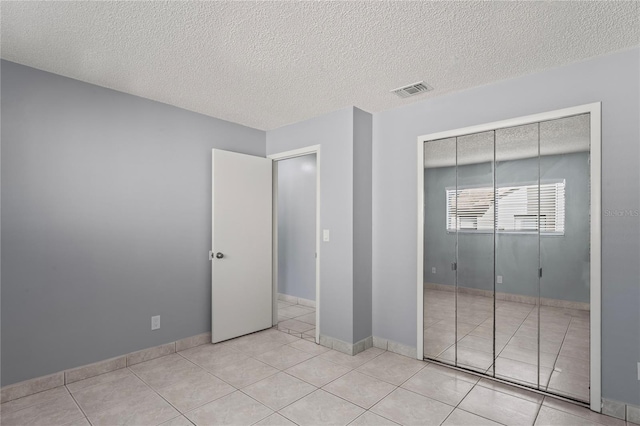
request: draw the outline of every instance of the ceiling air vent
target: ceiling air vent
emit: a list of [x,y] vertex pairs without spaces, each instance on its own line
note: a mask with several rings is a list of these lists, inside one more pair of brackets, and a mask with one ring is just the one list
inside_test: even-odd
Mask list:
[[434,89],[422,81],[419,82],[415,83],[395,89],[391,91],[401,98],[405,98],[427,92]]

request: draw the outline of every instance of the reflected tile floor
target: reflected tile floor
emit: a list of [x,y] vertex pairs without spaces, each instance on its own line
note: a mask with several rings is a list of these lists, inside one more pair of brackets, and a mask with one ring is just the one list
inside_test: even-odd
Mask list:
[[[457,295],[457,312],[454,292],[425,288],[424,299],[424,351],[426,356],[452,365],[457,361],[459,366],[534,388],[540,383],[540,389],[584,401],[589,400],[589,344],[590,340],[589,325],[589,311],[545,306],[538,306],[530,304],[495,299],[495,363],[493,358],[494,298],[463,293]],[[538,336],[540,340],[540,368],[538,372]],[[454,345],[457,336],[458,345]]]
[[315,341],[316,329],[315,331],[316,313],[315,308],[303,305],[295,304],[281,300],[278,300],[278,330],[306,340]]
[[[9,402],[0,406],[0,422],[3,426],[42,425],[50,426],[109,425],[163,425],[167,426],[212,425],[394,425],[398,424],[455,425],[602,425],[625,426],[632,424],[592,412],[585,408],[426,362],[415,360],[373,347],[353,358],[273,328],[214,345],[204,345]],[[250,349],[263,346],[263,353]]]

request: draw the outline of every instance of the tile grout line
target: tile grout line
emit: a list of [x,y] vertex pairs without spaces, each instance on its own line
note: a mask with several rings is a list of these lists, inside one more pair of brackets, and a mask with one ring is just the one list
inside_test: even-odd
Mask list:
[[[280,412],[281,411],[302,399],[320,390],[338,398],[361,409],[365,410],[362,414],[356,417],[351,423],[366,412],[371,410],[360,406],[342,397],[324,389],[323,388],[350,373],[356,371],[356,369],[365,364],[372,361],[387,351],[384,351],[357,367],[353,368],[327,360],[323,358],[322,359],[333,364],[350,369],[350,370],[320,387],[308,382],[301,378],[292,375],[283,370],[282,372],[294,378],[302,381],[316,388],[315,390],[293,402],[288,404],[277,411],[277,413],[292,421],[293,421]],[[379,400],[384,399],[391,393],[397,389],[397,385],[392,384],[396,388]],[[389,384],[388,382],[381,380],[382,381]],[[320,357],[320,355],[315,357]],[[373,377],[368,375],[367,375],[369,377]],[[380,380],[376,378],[374,379]]]
[[[441,424],[443,424],[456,409],[459,409],[466,412],[477,416],[494,422],[499,423],[494,420],[487,418],[475,413],[472,413],[459,407],[460,405],[477,385],[484,389],[489,389],[479,385],[480,380],[474,383],[469,382],[461,379],[458,379],[454,377],[454,379],[460,380],[466,383],[472,384],[472,386],[462,399],[455,405],[453,410],[446,417]],[[402,389],[413,393],[432,400],[451,406],[451,405],[435,399],[426,396],[421,394],[402,387],[406,383],[426,368],[430,363],[427,363],[424,367],[413,375],[399,386],[398,388],[402,388]]]
[[[549,379],[547,383],[546,390],[548,391],[549,386],[551,383],[551,377],[552,377],[556,367],[557,362],[563,347],[572,321],[573,321],[573,317],[572,316],[566,329],[561,344],[560,342],[560,347],[556,356],[554,360],[553,366],[551,370],[551,375],[550,373]],[[589,376],[589,385],[591,382],[591,380]]]
[[[531,306],[526,313],[523,319],[519,321],[516,329],[510,334],[509,338],[505,344],[500,351],[496,359],[504,352],[509,345],[510,342],[515,338],[517,333],[524,327],[527,320],[531,315],[534,311],[538,305],[531,305]],[[576,317],[571,315],[570,323],[565,329],[565,336],[567,335],[571,324]],[[524,383],[513,380],[514,384],[518,384],[522,386],[529,387],[526,383],[529,383],[524,380]],[[504,357],[515,362],[521,362],[530,365],[535,365],[529,363],[508,357]],[[483,324],[479,324],[481,325],[476,326],[473,330],[466,334],[466,336],[470,336],[473,331],[479,328]],[[545,391],[548,387],[549,382],[548,385],[537,388],[537,390]],[[455,345],[450,345],[449,347],[440,352],[438,356],[447,350]],[[440,322],[443,322],[440,320],[435,323],[426,329],[433,327]],[[505,301],[508,303],[517,303],[521,305],[526,305],[520,302],[513,302]],[[556,361],[559,356],[559,351],[555,353]],[[555,360],[554,363],[554,368],[551,369],[551,374],[553,373],[555,366]],[[449,362],[441,361],[445,366]],[[485,373],[486,377],[491,377],[491,375]],[[511,380],[502,379],[509,383]],[[531,387],[531,389],[536,389],[535,387]],[[477,337],[484,338],[483,336],[479,336]],[[562,394],[557,396],[562,397]],[[550,381],[551,376],[550,374],[549,381]],[[563,309],[562,307],[557,309]],[[489,371],[491,368],[489,366]],[[553,353],[550,354],[553,355]]]
[[161,395],[152,387],[140,377],[134,372],[136,371],[131,370],[131,373],[141,381],[153,392],[161,398],[179,413],[182,415],[184,415],[181,411],[167,400]]
[[[350,401],[343,397],[334,393],[329,390],[323,388],[327,386],[345,376],[341,376],[341,377],[330,382],[325,385],[320,389],[330,394],[346,401],[368,412],[374,406],[392,393],[400,387],[392,384],[395,388],[389,392],[379,399],[368,408],[363,407],[354,402]],[[374,378],[388,384],[390,383],[386,382],[376,378]],[[356,371],[355,369],[346,374]],[[366,377],[371,377],[370,375]]]
[[[235,392],[239,392],[248,397],[272,411],[272,413],[265,417],[266,418],[275,413],[279,413],[279,410],[274,410],[270,407],[254,398],[242,390],[245,388],[251,386],[261,381],[265,380],[274,376],[281,372],[291,377],[301,381],[314,387],[316,389],[308,394],[307,394],[287,405],[288,406],[298,401],[319,389],[318,387],[301,379],[287,373],[285,371],[273,366],[258,359],[253,356],[246,356],[250,359],[253,359],[278,370],[278,372],[268,376],[249,384],[243,388],[239,388],[224,380],[212,372],[180,354],[185,359],[227,384],[235,389]],[[186,412],[181,414],[186,416],[185,414],[231,394],[231,393],[207,402]],[[290,368],[301,363],[308,361],[319,356],[320,355],[313,355],[312,357],[286,368]],[[280,345],[280,347],[287,346],[295,342],[291,342]],[[254,423],[255,424],[265,419],[263,418]],[[307,354],[311,354],[309,352],[301,351]],[[235,352],[241,353],[239,350]],[[236,351],[232,348],[228,348],[230,349]],[[300,337],[299,340],[303,340]]]
[[66,385],[67,384],[63,385],[71,398],[72,398],[74,402],[89,424],[92,425],[92,424],[88,418],[87,414],[86,413],[80,405],[76,399]]
[[536,414],[534,418],[533,424],[534,426],[536,422],[542,408],[544,400],[544,396],[543,398],[539,405],[537,409]]

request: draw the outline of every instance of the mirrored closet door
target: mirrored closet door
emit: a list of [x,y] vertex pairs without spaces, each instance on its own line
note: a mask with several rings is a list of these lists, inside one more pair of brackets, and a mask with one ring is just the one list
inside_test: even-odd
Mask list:
[[590,115],[583,114],[557,119],[428,141],[424,145],[424,358],[584,402],[589,401],[590,364]]

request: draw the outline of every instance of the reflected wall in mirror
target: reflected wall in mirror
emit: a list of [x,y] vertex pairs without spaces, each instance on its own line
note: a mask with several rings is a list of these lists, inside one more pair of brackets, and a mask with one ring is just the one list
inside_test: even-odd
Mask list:
[[[456,188],[456,138],[429,141],[424,147],[425,159],[424,177],[425,185],[425,211],[430,213],[425,215],[424,238],[424,308],[424,353],[427,357],[455,365],[456,311],[456,295],[454,291],[456,283],[456,272],[452,266],[456,256],[456,233],[447,231],[447,211],[456,205],[456,194],[447,202],[444,188]],[[454,350],[453,358],[449,355]]]
[[[494,210],[493,206],[494,186],[494,131],[457,137],[457,209],[448,209],[449,219],[448,233],[457,230],[457,307],[456,326],[458,341],[456,348],[457,366],[492,375],[494,346],[493,332],[494,290],[493,278],[494,274]],[[447,196],[454,192],[454,188],[447,188]]]
[[538,297],[539,293],[539,234],[537,224],[539,213],[538,198],[539,186],[538,123],[496,130],[496,208],[497,212],[495,245],[496,255],[496,313],[495,317],[496,343],[496,357],[495,376],[538,389],[539,380],[546,385],[550,375],[552,365],[539,365],[538,317],[539,313]]
[[540,182],[559,182],[565,184],[555,192],[541,193],[540,250],[542,274],[540,281],[540,327],[541,357],[555,358],[547,391],[583,401],[589,401],[590,371],[590,144],[590,114],[584,114],[540,123]]

